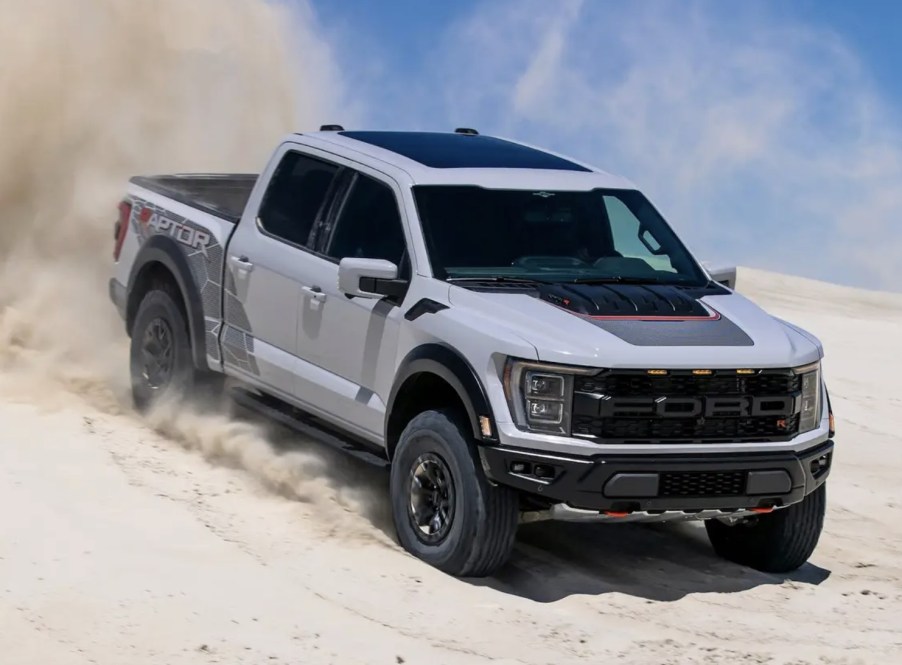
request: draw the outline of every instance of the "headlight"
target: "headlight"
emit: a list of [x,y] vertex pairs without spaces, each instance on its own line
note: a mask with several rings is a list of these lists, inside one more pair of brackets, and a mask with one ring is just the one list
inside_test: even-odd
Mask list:
[[507,399],[515,424],[521,429],[538,432],[570,435],[570,426],[574,375],[579,374],[592,374],[598,370],[584,369],[518,360],[509,360],[505,368],[504,377],[504,386]]
[[799,433],[803,433],[816,429],[819,423],[821,414],[821,396],[820,363],[816,362],[802,367],[794,368],[794,373],[800,376],[801,382]]

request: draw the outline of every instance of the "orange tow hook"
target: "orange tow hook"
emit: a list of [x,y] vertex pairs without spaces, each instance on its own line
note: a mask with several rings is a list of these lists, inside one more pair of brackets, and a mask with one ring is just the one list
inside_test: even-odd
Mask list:
[[765,514],[770,513],[774,511],[774,507],[757,507],[751,509],[753,512],[761,514]]
[[625,517],[629,515],[630,513],[629,512],[609,511],[604,511],[604,515],[611,517]]

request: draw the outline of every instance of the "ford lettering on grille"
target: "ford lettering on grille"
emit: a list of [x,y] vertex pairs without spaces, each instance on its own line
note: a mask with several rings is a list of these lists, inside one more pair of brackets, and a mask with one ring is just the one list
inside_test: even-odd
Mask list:
[[799,407],[795,398],[791,396],[771,396],[701,397],[613,397],[600,394],[598,415],[603,418],[632,417],[688,418],[699,417],[750,417],[766,416],[787,417],[797,413]]

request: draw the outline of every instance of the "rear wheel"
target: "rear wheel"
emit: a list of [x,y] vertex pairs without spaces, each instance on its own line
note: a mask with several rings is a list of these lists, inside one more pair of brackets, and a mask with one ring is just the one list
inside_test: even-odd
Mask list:
[[764,572],[781,573],[795,570],[806,562],[816,547],[822,530],[826,506],[826,484],[822,485],[800,502],[774,512],[747,518],[731,526],[715,519],[707,520],[705,524],[710,541],[716,553],[726,559]]
[[519,517],[518,494],[509,488],[492,486],[485,477],[470,429],[459,415],[449,409],[423,412],[413,418],[402,433],[391,466],[391,496],[394,521],[401,545],[420,559],[452,575],[473,577],[490,575],[507,561],[513,546]]
[[140,303],[131,335],[130,358],[130,370],[133,400],[136,408],[144,412],[162,400],[177,400],[201,394],[205,396],[215,395],[222,385],[221,376],[208,372],[200,372],[194,367],[188,326],[176,295],[164,285],[149,291]]

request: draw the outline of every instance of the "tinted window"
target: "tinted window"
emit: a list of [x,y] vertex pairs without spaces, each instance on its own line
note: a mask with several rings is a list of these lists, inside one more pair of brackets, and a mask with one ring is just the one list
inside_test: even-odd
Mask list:
[[472,186],[415,186],[414,194],[434,274],[439,278],[519,277],[555,282],[582,280],[641,280],[674,284],[704,284],[706,280],[685,248],[670,228],[642,194],[634,190],[552,191],[496,190]]
[[327,255],[339,260],[346,257],[384,259],[401,266],[406,247],[401,219],[395,195],[390,187],[374,179],[358,174],[339,215]]
[[293,152],[288,152],[275,171],[261,206],[259,217],[261,224],[266,231],[280,238],[301,246],[306,245],[318,213],[326,197],[330,185],[338,169],[336,166]]
[[626,205],[622,200],[614,196],[605,196],[604,199],[611,228],[613,249],[623,257],[643,260],[657,270],[675,272],[669,257],[665,254],[660,254],[660,246],[652,233],[643,226],[638,218]]

